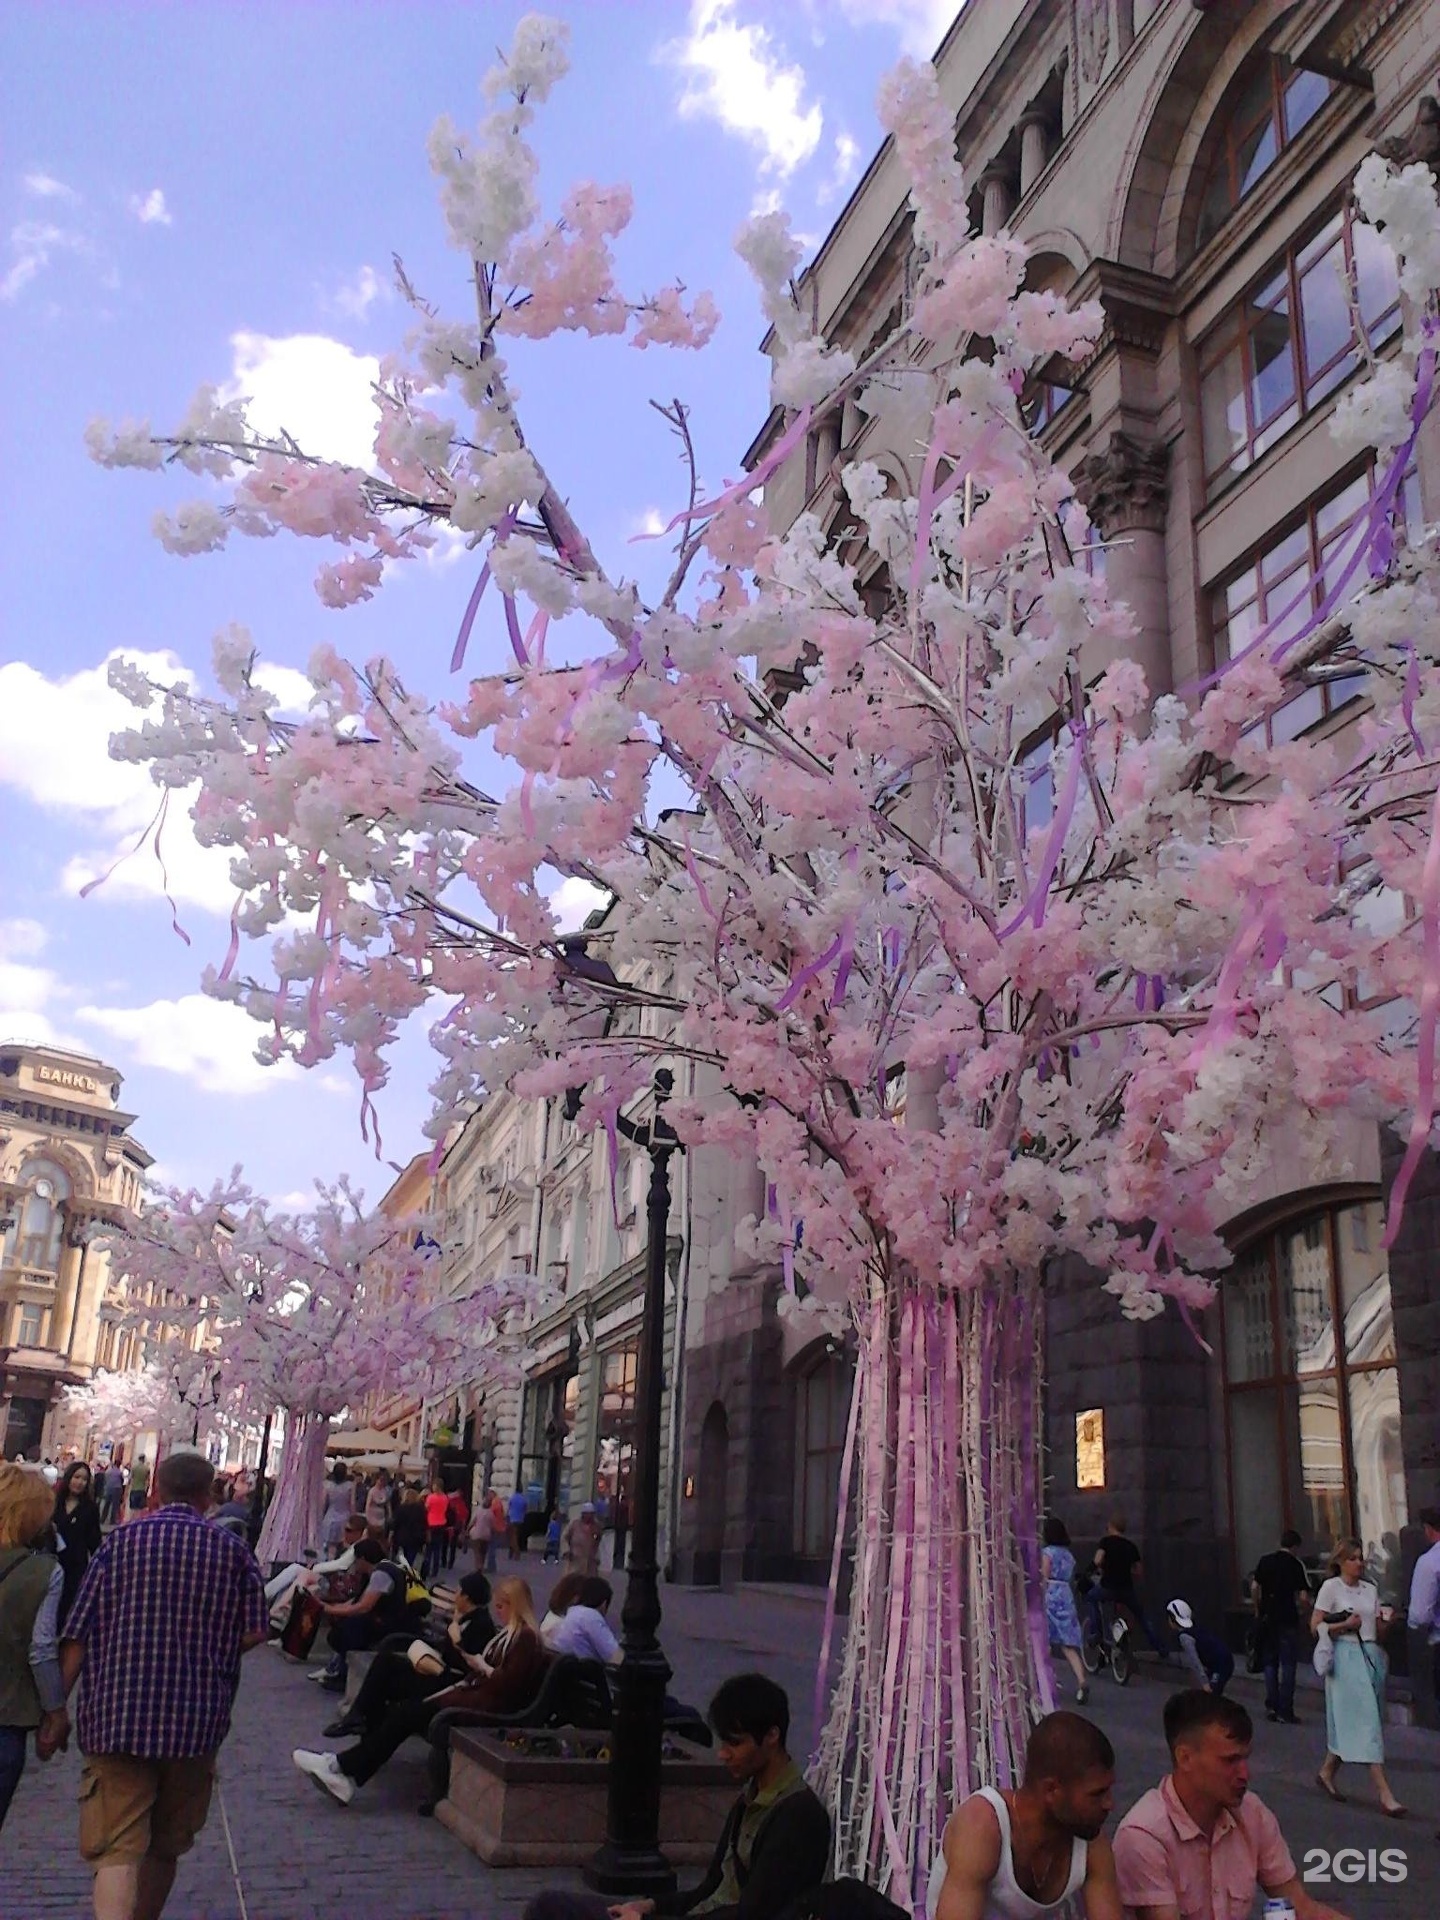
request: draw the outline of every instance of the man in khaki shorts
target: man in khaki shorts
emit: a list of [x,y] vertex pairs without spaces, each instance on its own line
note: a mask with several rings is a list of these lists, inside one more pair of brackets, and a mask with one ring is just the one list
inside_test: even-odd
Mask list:
[[95,1920],[158,1920],[175,1879],[176,1863],[205,1825],[214,1781],[216,1754],[228,1732],[243,1653],[267,1638],[268,1613],[260,1571],[246,1542],[206,1519],[215,1474],[203,1455],[182,1451],[167,1455],[156,1468],[157,1508],[110,1535],[91,1563],[66,1622],[60,1657],[67,1693],[84,1672],[75,1728],[85,1761],[80,1787],[80,1849],[94,1871]]

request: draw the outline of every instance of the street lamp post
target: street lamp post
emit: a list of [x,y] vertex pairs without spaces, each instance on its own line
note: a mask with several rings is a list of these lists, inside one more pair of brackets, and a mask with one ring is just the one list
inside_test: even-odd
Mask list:
[[264,1421],[258,1461],[252,1490],[250,1511],[247,1523],[247,1532],[252,1550],[256,1547],[262,1528],[265,1509],[264,1496],[266,1467],[268,1459],[273,1413],[267,1409]]
[[655,1075],[653,1118],[647,1127],[620,1117],[620,1130],[649,1154],[651,1174],[647,1206],[648,1238],[641,1340],[637,1374],[637,1428],[627,1589],[622,1615],[622,1659],[615,1682],[616,1705],[607,1782],[607,1836],[604,1844],[582,1872],[597,1891],[664,1897],[675,1890],[675,1874],[659,1847],[660,1783],[666,1685],[672,1674],[656,1636],[661,1618],[657,1558],[667,1239],[670,1201],[669,1164],[681,1144],[661,1111],[673,1088],[673,1074],[662,1068]]

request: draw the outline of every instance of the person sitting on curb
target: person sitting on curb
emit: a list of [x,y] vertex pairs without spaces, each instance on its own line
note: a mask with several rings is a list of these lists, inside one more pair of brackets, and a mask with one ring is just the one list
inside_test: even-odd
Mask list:
[[1170,1697],[1164,1711],[1164,1728],[1173,1770],[1131,1808],[1117,1830],[1114,1852],[1121,1897],[1130,1920],[1211,1920],[1215,1913],[1249,1914],[1259,1889],[1269,1898],[1289,1900],[1297,1920],[1345,1920],[1345,1916],[1315,1900],[1304,1887],[1274,1815],[1248,1788],[1253,1725],[1245,1707],[1214,1693],[1189,1688]]
[[409,1736],[426,1732],[438,1713],[466,1711],[480,1716],[515,1712],[529,1704],[539,1690],[547,1659],[539,1638],[530,1589],[525,1581],[512,1576],[497,1583],[493,1593],[493,1612],[501,1629],[476,1661],[467,1657],[470,1677],[420,1698],[396,1701],[377,1724],[369,1725],[359,1744],[341,1754],[297,1749],[291,1755],[297,1768],[343,1805],[349,1805],[356,1791],[388,1761]]
[[1234,1673],[1234,1657],[1223,1641],[1206,1629],[1196,1626],[1189,1606],[1184,1600],[1176,1598],[1167,1607],[1167,1619],[1177,1635],[1181,1660],[1201,1690],[1220,1696]]
[[981,1920],[981,1916],[1058,1913],[1077,1895],[1086,1920],[1122,1920],[1112,1848],[1102,1832],[1113,1802],[1115,1755],[1107,1736],[1087,1717],[1062,1709],[1039,1721],[1027,1741],[1023,1782],[1015,1789],[981,1788],[964,1801],[945,1824],[941,1853],[930,1876],[926,1906],[927,1920]]
[[782,1687],[764,1675],[749,1672],[722,1682],[710,1704],[708,1718],[718,1740],[718,1757],[742,1789],[725,1822],[706,1876],[697,1887],[664,1900],[634,1899],[613,1903],[600,1896],[555,1890],[536,1895],[524,1910],[523,1920],[639,1920],[645,1916],[699,1913],[715,1920],[773,1920],[823,1882],[830,1851],[830,1817],[788,1753],[789,1701]]
[[434,1645],[418,1640],[408,1631],[390,1636],[381,1642],[350,1709],[323,1730],[325,1737],[357,1736],[382,1721],[389,1709],[403,1701],[421,1700],[481,1670],[484,1650],[497,1635],[490,1612],[491,1584],[482,1573],[473,1572],[462,1577],[455,1598],[453,1616],[443,1642]]

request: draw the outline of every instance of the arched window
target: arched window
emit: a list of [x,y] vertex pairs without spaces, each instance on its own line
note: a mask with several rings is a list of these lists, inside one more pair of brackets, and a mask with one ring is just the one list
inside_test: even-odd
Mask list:
[[1242,71],[1227,97],[1211,135],[1213,146],[1198,213],[1195,238],[1196,249],[1203,247],[1326,101],[1331,83],[1321,76],[1292,66],[1285,58],[1269,53],[1261,53]]
[[29,1269],[52,1274],[58,1270],[62,1240],[63,1224],[62,1203],[70,1198],[72,1190],[70,1181],[60,1168],[48,1160],[36,1160],[22,1171],[21,1179],[27,1191],[17,1207],[14,1222],[6,1235],[6,1257]]
[[1392,1599],[1400,1576],[1400,1533],[1408,1518],[1400,1445],[1400,1399],[1382,1204],[1378,1199],[1321,1209],[1248,1245],[1221,1282],[1231,1504],[1238,1573],[1243,1579],[1288,1526],[1301,1532],[1307,1552],[1325,1551],[1338,1536],[1353,1532],[1365,1543],[1368,1573]]

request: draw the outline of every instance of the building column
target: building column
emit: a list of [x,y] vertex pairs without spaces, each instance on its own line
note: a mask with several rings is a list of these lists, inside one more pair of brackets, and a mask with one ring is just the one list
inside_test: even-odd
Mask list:
[[1049,119],[1042,111],[1030,109],[1020,118],[1021,148],[1020,171],[1020,193],[1022,198],[1027,195],[1047,165],[1050,153],[1051,131]]
[[1118,543],[1108,547],[1105,557],[1106,581],[1113,598],[1130,605],[1140,632],[1123,648],[1144,670],[1151,698],[1173,690],[1164,530],[1168,500],[1167,451],[1163,446],[1141,441],[1123,430],[1115,430],[1103,450],[1089,456],[1075,469],[1076,493],[1104,541]]
[[982,194],[982,235],[989,237],[1000,232],[1008,219],[1013,203],[1010,177],[1003,167],[991,165],[982,172],[979,183]]

